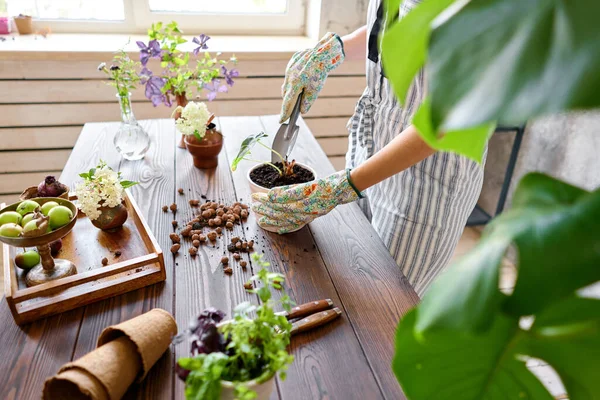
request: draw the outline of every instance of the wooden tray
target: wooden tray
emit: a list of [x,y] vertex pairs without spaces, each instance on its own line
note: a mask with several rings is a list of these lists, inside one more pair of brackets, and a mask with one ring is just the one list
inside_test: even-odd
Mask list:
[[[64,312],[97,301],[121,294],[165,280],[166,276],[163,253],[133,198],[126,192],[124,201],[130,215],[123,227],[115,232],[105,232],[93,226],[85,214],[79,212],[77,222],[71,232],[63,238],[63,247],[57,257],[72,261],[77,266],[77,274],[36,286],[27,288],[24,280],[25,272],[14,266],[14,257],[22,250],[3,243],[3,254],[6,300],[17,324],[24,324],[51,315]],[[101,260],[106,257],[110,263],[104,267]],[[71,193],[69,200],[73,201],[78,198]],[[121,251],[121,256],[115,256],[115,251]]]

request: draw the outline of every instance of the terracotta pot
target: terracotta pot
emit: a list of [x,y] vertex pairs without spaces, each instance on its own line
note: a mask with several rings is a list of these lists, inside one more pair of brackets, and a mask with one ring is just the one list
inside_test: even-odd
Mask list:
[[121,227],[126,221],[128,217],[127,207],[120,203],[117,207],[110,207],[104,206],[100,207],[101,215],[96,219],[91,221],[94,226],[102,230],[113,230]]
[[14,17],[15,24],[20,35],[33,34],[32,20],[32,17],[30,16],[21,15]]
[[215,168],[218,164],[218,156],[223,146],[223,138],[220,132],[213,128],[207,130],[204,138],[200,141],[192,135],[188,136],[185,136],[185,143],[188,150],[192,155],[195,168],[196,167],[202,169]]
[[[177,106],[185,107],[188,103],[188,101],[184,92],[183,94],[179,95],[175,95]],[[180,134],[180,141],[179,141],[177,146],[180,148],[186,148],[185,140],[184,139],[184,135]],[[174,116],[175,121],[176,120],[181,116],[181,112],[176,112]]]

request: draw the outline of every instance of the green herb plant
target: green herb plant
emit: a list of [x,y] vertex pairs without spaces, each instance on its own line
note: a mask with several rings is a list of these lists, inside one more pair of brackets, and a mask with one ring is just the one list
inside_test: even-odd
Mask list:
[[[600,301],[589,288],[600,280],[600,189],[589,192],[542,174],[534,173],[523,177],[514,194],[512,208],[494,219],[486,228],[477,247],[450,266],[434,281],[418,306],[402,318],[397,330],[393,369],[407,397],[412,400],[429,399],[493,400],[508,399],[552,400],[551,394],[525,365],[529,356],[547,362],[559,375],[571,400],[596,399],[600,391]],[[600,14],[600,2],[589,0],[556,1],[552,0],[425,0],[402,18],[398,19],[400,0],[384,0],[386,8],[385,28],[381,42],[383,66],[399,100],[403,101],[416,74],[424,68],[427,79],[427,96],[413,118],[413,123],[425,141],[435,149],[457,152],[480,162],[488,140],[497,124],[518,125],[538,115],[600,106],[600,28],[596,16]],[[507,293],[499,290],[500,269],[504,255],[512,244],[518,251],[516,283],[513,290]]]
[[132,60],[123,49],[122,49],[115,53],[109,68],[104,62],[98,65],[98,70],[105,73],[109,79],[106,83],[111,86],[115,87],[118,95],[121,99],[121,104],[122,110],[125,115],[130,108],[129,92],[136,89],[140,81],[140,77],[137,72],[141,65],[138,61]]
[[274,308],[278,303],[286,310],[290,310],[293,304],[288,295],[284,295],[277,301],[272,298],[271,289],[282,290],[284,279],[283,274],[268,272],[269,263],[263,261],[262,256],[254,254],[252,258],[255,265],[262,269],[248,281],[262,282],[263,286],[247,290],[250,293],[256,294],[260,300],[260,305],[254,305],[249,302],[240,303],[235,307],[233,319],[220,325],[218,329],[225,343],[223,351],[216,351],[206,354],[199,354],[193,357],[179,359],[178,363],[181,368],[190,371],[186,379],[186,399],[216,400],[220,398],[221,390],[221,381],[233,382],[236,398],[245,400],[255,398],[256,393],[248,387],[248,382],[253,380],[260,384],[268,380],[278,371],[281,379],[285,379],[285,372],[288,366],[293,360],[293,356],[288,353],[287,348],[290,342],[291,323],[284,317],[275,313]]
[[[236,170],[239,163],[243,160],[245,160],[269,165],[276,170],[280,176],[290,176],[294,174],[293,170],[295,165],[295,160],[289,161],[280,154],[260,141],[269,136],[263,132],[260,133],[249,136],[242,141],[239,152],[238,153],[232,162],[231,168],[232,172]],[[281,169],[272,163],[267,161],[256,160],[249,157],[252,149],[257,143],[271,152],[278,156],[281,161],[283,168]]]

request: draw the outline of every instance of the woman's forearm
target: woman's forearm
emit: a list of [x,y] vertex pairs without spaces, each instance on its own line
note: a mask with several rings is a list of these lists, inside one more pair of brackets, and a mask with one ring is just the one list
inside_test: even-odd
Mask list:
[[351,179],[356,188],[361,192],[370,187],[408,168],[433,154],[435,150],[429,147],[423,140],[414,126],[411,125],[378,152],[351,172]]
[[366,48],[367,32],[367,28],[368,27],[364,26],[351,33],[341,37],[344,47],[345,58],[351,60],[364,60],[366,57]]

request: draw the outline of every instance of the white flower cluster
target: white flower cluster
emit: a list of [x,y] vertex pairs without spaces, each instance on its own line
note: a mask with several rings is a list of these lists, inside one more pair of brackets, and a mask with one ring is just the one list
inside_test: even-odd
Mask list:
[[92,179],[87,179],[77,185],[76,192],[78,198],[79,208],[87,215],[90,220],[96,220],[101,214],[99,209],[101,206],[114,207],[120,204],[123,199],[123,188],[119,180],[118,174],[109,167],[105,165],[96,170]]
[[189,102],[183,109],[180,118],[176,120],[176,125],[180,132],[185,135],[193,135],[197,131],[201,138],[205,136],[207,123],[210,117],[210,113],[205,103]]

